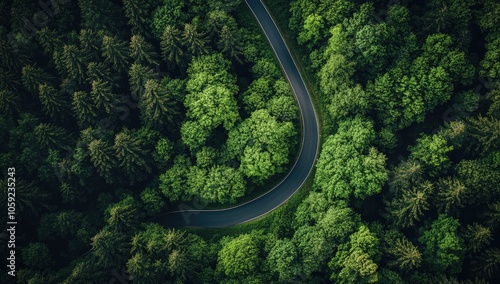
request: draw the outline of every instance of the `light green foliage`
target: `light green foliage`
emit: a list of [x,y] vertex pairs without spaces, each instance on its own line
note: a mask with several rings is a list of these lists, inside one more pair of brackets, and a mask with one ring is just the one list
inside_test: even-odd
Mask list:
[[240,171],[231,167],[223,166],[215,166],[207,170],[195,166],[191,168],[187,176],[187,180],[189,188],[189,192],[193,195],[199,195],[201,198],[210,202],[227,203],[233,203],[240,197],[244,195],[246,183]]
[[149,224],[144,225],[144,229],[134,235],[131,242],[132,247],[131,252],[132,257],[127,262],[127,271],[134,282],[143,283],[156,283],[164,281],[166,279],[171,279],[178,283],[182,283],[191,282],[200,266],[204,264],[204,260],[207,256],[207,245],[202,239],[194,235],[189,234],[183,231],[172,229],[167,230],[157,224]]
[[39,147],[46,148],[55,148],[57,149],[64,148],[67,135],[63,128],[61,128],[52,124],[42,123],[34,127],[34,133]]
[[42,104],[44,112],[48,115],[53,119],[57,119],[64,116],[68,109],[68,103],[64,95],[61,91],[57,90],[51,86],[46,84],[40,84],[38,88],[40,101]]
[[453,150],[453,146],[448,146],[447,141],[441,136],[437,134],[431,135],[433,136],[425,135],[417,139],[417,144],[408,148],[411,152],[411,158],[419,161],[426,166],[428,171],[431,176],[435,176],[441,173],[449,168],[451,164],[450,160],[447,153]]
[[36,93],[38,89],[38,86],[43,84],[47,84],[50,79],[52,79],[51,77],[40,68],[32,65],[27,65],[22,68],[22,81],[23,85],[28,91],[32,93]]
[[162,56],[165,61],[171,65],[175,64],[180,66],[183,65],[185,59],[183,54],[185,53],[182,48],[181,35],[179,30],[175,27],[169,24],[164,30],[161,37],[161,43]]
[[380,259],[379,242],[378,238],[365,226],[360,226],[357,232],[353,233],[350,237],[350,241],[339,246],[335,255],[329,263],[329,266],[333,271],[330,279],[338,283],[374,283],[378,281],[378,267],[377,263]]
[[174,147],[172,142],[167,138],[163,137],[157,143],[155,147],[155,151],[153,153],[153,158],[157,164],[160,169],[166,169],[167,164],[170,159],[171,159],[173,147]]
[[[79,39],[80,47],[84,53],[88,55],[92,60],[98,60],[100,55],[100,51],[102,44],[102,33],[91,29],[81,29],[80,32],[78,39]],[[58,46],[55,46],[50,49],[54,49]]]
[[87,93],[82,91],[78,91],[73,94],[72,110],[79,123],[81,126],[86,125],[92,124],[97,118],[98,114],[98,110],[93,101],[91,96]]
[[169,200],[174,201],[181,199],[184,200],[189,200],[188,189],[186,185],[187,181],[187,175],[189,172],[189,168],[191,164],[188,158],[184,156],[177,156],[174,161],[174,165],[164,173],[160,175],[160,183],[159,187],[162,192]]
[[129,73],[129,78],[130,90],[135,99],[138,99],[140,94],[141,96],[145,91],[145,83],[149,80],[153,79],[155,76],[153,69],[147,67],[137,63],[133,63],[130,68]]
[[338,122],[351,116],[358,115],[364,115],[369,108],[370,102],[368,95],[359,84],[351,88],[343,88],[337,92],[332,95],[331,103],[328,108],[330,116],[334,122]]
[[108,82],[100,80],[92,81],[92,89],[90,94],[94,103],[96,107],[109,114],[113,112],[118,105],[119,101],[118,96],[112,92],[112,88]]
[[294,221],[296,225],[296,227],[315,224],[318,221],[322,219],[328,209],[331,205],[331,202],[328,201],[325,194],[321,192],[310,192],[306,198],[300,203],[295,213],[295,217]]
[[163,0],[163,5],[156,7],[152,14],[152,28],[154,35],[159,39],[168,25],[174,26],[178,25],[186,20],[187,15],[183,12],[183,8],[185,4],[185,2],[181,0]]
[[317,42],[320,38],[323,31],[324,25],[323,16],[316,14],[312,14],[306,17],[304,22],[303,31],[299,34],[298,39],[298,43],[302,44],[310,42],[313,44]]
[[500,149],[500,119],[493,117],[486,117],[480,116],[476,118],[472,118],[467,120],[467,128],[470,139],[471,146],[475,148],[475,150],[479,152],[486,153],[492,150],[496,150]]
[[186,97],[185,104],[188,109],[187,116],[208,129],[213,129],[222,124],[226,130],[230,130],[238,119],[239,117],[238,110],[238,106],[233,94],[230,89],[223,86],[208,86],[201,92],[189,93]]
[[79,82],[83,82],[85,74],[86,58],[85,54],[74,45],[64,45],[63,47],[62,56],[61,60],[64,65],[65,71],[68,73],[69,77]]
[[355,72],[354,64],[348,60],[345,56],[338,54],[332,54],[329,58],[325,64],[321,69],[318,74],[320,81],[320,87],[323,94],[326,98],[330,98],[336,93],[352,84],[351,78]]
[[424,231],[422,231],[419,241],[423,246],[423,251],[424,261],[432,271],[438,272],[444,272],[459,273],[461,270],[462,257],[464,248],[463,241],[458,234],[459,221],[451,217],[447,217],[446,215],[439,215],[438,219],[432,222],[431,226]]
[[358,118],[341,122],[336,134],[328,137],[324,145],[317,164],[317,171],[315,175],[315,184],[318,189],[326,192],[330,200],[334,200],[338,198],[348,199],[352,197],[363,199],[374,194],[378,193],[388,177],[385,167],[385,156],[369,146],[373,140],[375,135],[372,124],[369,120]]
[[132,33],[145,35],[149,34],[149,27],[151,20],[149,15],[149,11],[150,3],[138,0],[123,0],[123,7],[125,16],[128,18],[128,23],[132,28]]
[[297,249],[293,242],[287,239],[282,240],[278,240],[273,247],[269,253],[267,260],[268,265],[270,270],[278,274],[279,280],[286,282],[290,282],[297,278],[297,276],[302,274],[302,267],[299,258]]
[[242,234],[231,240],[225,240],[222,245],[222,249],[219,251],[218,256],[217,270],[229,277],[234,278],[251,275],[256,272],[259,265],[259,248],[252,235],[248,234]]
[[165,202],[162,197],[159,189],[151,187],[146,187],[141,193],[140,197],[142,202],[144,205],[146,212],[149,216],[155,216],[162,212],[162,211],[165,207]]
[[472,193],[470,196],[470,203],[483,203],[498,196],[498,188],[497,186],[500,182],[499,166],[494,164],[486,158],[482,159],[474,160],[462,160],[456,165],[455,170],[457,173],[457,177],[465,186]]
[[343,243],[348,240],[348,236],[355,232],[358,227],[360,220],[359,216],[350,208],[346,204],[338,203],[328,209],[322,218],[318,221],[317,225],[323,232],[325,236],[329,242],[339,243]]
[[184,29],[182,33],[182,43],[186,46],[187,50],[190,55],[197,56],[207,54],[209,50],[206,46],[207,40],[204,33],[198,31],[198,28],[196,24],[192,24],[184,23]]
[[331,245],[327,240],[323,232],[312,226],[301,226],[295,233],[292,240],[297,248],[300,257],[300,261],[303,273],[310,276],[312,273],[321,271],[326,265],[326,259],[331,254],[333,249]]
[[295,136],[296,133],[291,122],[279,122],[265,110],[256,110],[251,116],[229,132],[229,137],[227,141],[227,150],[232,157],[239,158],[241,162],[240,168],[245,176],[250,177],[260,183],[275,174],[284,171],[283,167],[288,161],[289,150],[293,149],[289,143],[289,139]]

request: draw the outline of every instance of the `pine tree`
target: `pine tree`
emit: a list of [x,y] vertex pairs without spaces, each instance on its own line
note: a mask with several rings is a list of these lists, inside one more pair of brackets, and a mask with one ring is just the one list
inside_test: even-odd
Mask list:
[[490,248],[486,250],[481,253],[474,259],[472,264],[473,266],[473,270],[481,276],[487,278],[492,278],[495,276],[497,276],[500,268],[500,249],[493,247],[495,248]]
[[137,63],[147,66],[158,66],[159,64],[158,60],[158,56],[155,51],[153,46],[145,40],[143,36],[137,35],[131,36],[130,46],[131,52],[131,56],[135,61]]
[[129,71],[129,82],[131,90],[132,95],[134,95],[138,100],[140,95],[142,95],[145,91],[145,83],[149,80],[154,78],[155,74],[152,69],[137,63],[133,63]]
[[100,59],[101,39],[100,41],[101,36],[99,33],[93,30],[89,29],[82,29],[80,30],[79,39],[80,45],[82,52],[83,52],[88,55],[88,57],[92,59],[93,60],[98,60]]
[[55,119],[63,116],[68,110],[68,102],[66,101],[62,92],[57,90],[53,87],[49,85],[45,84],[41,84],[39,87],[39,97],[43,107],[44,112],[52,118]]
[[125,12],[125,15],[128,19],[128,23],[132,28],[132,34],[140,34],[146,36],[149,34],[149,24],[150,20],[149,11],[149,3],[144,1],[136,0],[123,0],[123,8]]
[[0,92],[0,112],[6,116],[6,117],[15,115],[13,114],[15,113],[19,113],[21,108],[21,101],[20,96],[6,89],[1,89]]
[[18,46],[14,46],[14,44],[6,40],[0,40],[0,65],[7,68],[9,70],[13,71],[17,70],[28,62],[28,57],[25,53],[25,50]]
[[56,148],[60,149],[64,148],[65,142],[67,135],[63,129],[59,127],[55,126],[51,124],[42,123],[35,127],[34,131],[38,144],[42,149],[47,148]]
[[162,86],[158,84],[156,80],[151,79],[146,82],[144,94],[141,96],[140,105],[142,112],[142,118],[145,122],[146,125],[153,126],[159,126],[166,125],[167,122],[172,121],[173,116],[176,112],[175,107],[175,102],[170,100],[169,96],[166,89]]
[[114,93],[113,95],[111,87],[108,82],[100,80],[96,80],[92,82],[92,88],[91,93],[92,99],[97,107],[104,110],[108,114],[112,112],[116,107],[118,105],[119,101],[118,97]]
[[183,44],[187,47],[188,52],[192,55],[196,56],[201,55],[208,53],[208,49],[206,47],[207,40],[204,38],[204,34],[197,31],[196,25],[186,23],[184,26],[184,30],[182,34],[182,40]]
[[97,139],[99,140],[94,140],[89,144],[88,148],[90,152],[90,158],[93,164],[100,176],[104,178],[108,184],[112,183],[113,179],[112,171],[116,165],[116,161],[113,155],[113,151],[110,145],[104,141]]
[[121,72],[127,69],[129,62],[129,48],[126,42],[119,39],[115,36],[112,37],[108,36],[103,36],[102,43],[102,53],[106,60],[116,71]]
[[28,91],[32,93],[36,93],[38,90],[39,85],[49,83],[51,80],[50,76],[42,70],[42,69],[32,65],[27,65],[23,67],[22,72],[22,79],[23,85]]
[[98,116],[98,110],[93,101],[91,95],[83,91],[78,91],[73,94],[73,98],[72,109],[77,120],[80,125],[92,125],[96,120]]
[[423,169],[422,165],[418,162],[412,159],[401,162],[392,172],[392,176],[389,183],[391,189],[394,193],[398,193],[399,191],[409,189],[413,185],[422,181],[422,177]]
[[437,196],[435,200],[437,207],[442,211],[447,214],[451,212],[452,210],[462,208],[464,207],[468,199],[470,193],[468,189],[461,181],[454,177],[450,177],[446,178],[441,178],[438,182],[438,189]]
[[480,116],[476,118],[472,118],[468,120],[468,131],[472,141],[472,145],[470,146],[475,146],[475,150],[483,153],[487,153],[493,149],[500,150],[500,120],[494,117],[484,117]]
[[490,226],[494,228],[497,228],[500,224],[500,201],[496,201],[489,204],[488,205],[488,209],[485,214],[484,214],[487,219],[486,223]]
[[85,75],[86,58],[84,53],[80,50],[74,45],[64,45],[61,59],[64,64],[65,69],[69,76],[80,83],[83,83]]
[[43,28],[37,31],[37,39],[39,43],[42,47],[45,53],[49,55],[52,55],[56,50],[60,50],[63,45],[63,43],[61,39],[55,31],[51,30],[47,27],[43,27]]
[[116,267],[122,264],[125,260],[126,255],[128,250],[128,246],[124,235],[120,233],[109,231],[106,227],[92,238],[92,254],[95,258],[95,263],[98,267],[103,268],[109,268]]
[[475,253],[479,251],[486,246],[493,240],[492,233],[490,229],[481,225],[482,224],[474,223],[467,226],[463,235],[467,245],[467,249],[473,253]]
[[402,237],[397,239],[393,245],[388,249],[389,254],[395,259],[391,260],[388,265],[397,267],[402,270],[410,271],[416,269],[421,266],[422,259],[422,255],[418,249],[414,244],[404,237]]
[[402,191],[402,197],[397,197],[388,203],[389,218],[395,225],[403,227],[410,227],[414,225],[415,220],[419,221],[425,211],[429,210],[428,196],[432,191],[433,185],[427,181],[409,190]]
[[143,149],[143,145],[141,141],[137,138],[133,136],[128,130],[124,130],[115,136],[115,142],[113,146],[114,151],[115,155],[118,160],[119,167],[130,177],[131,182],[143,180],[151,170],[151,169],[147,163],[145,155],[146,155],[147,151]]
[[168,25],[165,29],[161,39],[161,46],[163,59],[171,65],[183,66],[184,62],[184,56],[182,46],[181,35],[179,30],[173,26]]
[[102,62],[90,62],[87,66],[87,81],[91,84],[93,80],[94,81],[100,80],[108,82],[112,85],[116,87],[118,87],[120,82],[120,76],[113,71],[111,69],[108,65]]
[[218,42],[218,46],[221,51],[230,58],[234,58],[237,62],[241,63],[241,59],[238,57],[241,53],[241,45],[240,41],[239,32],[236,27],[228,26],[229,25],[224,25],[221,30],[220,35],[220,39]]

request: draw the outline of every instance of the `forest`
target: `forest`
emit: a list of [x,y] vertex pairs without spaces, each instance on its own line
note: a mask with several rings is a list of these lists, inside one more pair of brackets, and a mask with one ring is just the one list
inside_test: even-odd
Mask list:
[[[291,89],[262,30],[243,0],[45,0],[6,0],[0,2],[0,204],[4,211],[0,216],[1,226],[8,224],[9,190],[15,169],[16,267],[14,278],[3,265],[0,283],[476,283],[496,283],[500,276],[500,4],[495,0],[372,0],[263,0],[281,31],[309,88],[321,121],[321,147],[315,169],[300,191],[281,207],[258,220],[224,229],[168,228],[151,221],[160,214],[203,199],[203,210],[239,205],[268,191],[285,176],[295,162],[301,141],[301,117]],[[8,226],[0,233],[0,251],[5,260],[10,254]]]

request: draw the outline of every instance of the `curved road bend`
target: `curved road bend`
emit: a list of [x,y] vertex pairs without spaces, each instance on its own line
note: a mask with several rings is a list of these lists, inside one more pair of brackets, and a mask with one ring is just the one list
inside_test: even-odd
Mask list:
[[221,227],[226,227],[245,222],[255,219],[272,211],[288,200],[302,185],[310,174],[316,159],[319,143],[319,135],[317,117],[311,100],[303,80],[277,27],[267,10],[260,0],[246,0],[247,5],[249,6],[268,39],[292,88],[300,109],[302,118],[302,145],[300,153],[292,169],[282,182],[273,189],[259,197],[241,205],[221,210],[186,210],[167,213],[151,220],[167,227],[210,227],[214,228]]

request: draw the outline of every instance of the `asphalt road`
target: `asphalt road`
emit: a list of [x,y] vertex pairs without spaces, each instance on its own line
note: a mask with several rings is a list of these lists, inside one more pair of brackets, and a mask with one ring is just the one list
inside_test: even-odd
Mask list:
[[298,190],[308,177],[315,163],[319,144],[319,134],[317,118],[313,105],[303,80],[278,29],[267,10],[259,0],[246,0],[247,4],[251,9],[269,41],[293,90],[301,112],[302,122],[302,145],[300,153],[292,169],[280,184],[265,194],[242,205],[221,210],[193,210],[193,208],[202,208],[203,204],[187,203],[179,207],[179,211],[164,214],[152,220],[166,227],[211,227],[215,228],[226,227],[253,220],[270,212],[284,203]]

